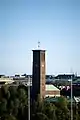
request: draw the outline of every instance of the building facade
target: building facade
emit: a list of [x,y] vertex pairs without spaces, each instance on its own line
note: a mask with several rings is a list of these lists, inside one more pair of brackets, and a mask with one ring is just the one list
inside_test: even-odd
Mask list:
[[60,90],[56,87],[54,85],[50,84],[51,85],[46,85],[46,92],[45,97],[60,97]]

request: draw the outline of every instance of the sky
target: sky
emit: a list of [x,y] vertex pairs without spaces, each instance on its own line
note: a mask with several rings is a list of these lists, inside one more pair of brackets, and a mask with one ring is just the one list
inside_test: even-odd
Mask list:
[[32,51],[33,49],[37,49],[38,43],[39,40],[40,42],[40,48],[46,50],[46,74],[51,74],[55,75],[65,73],[72,73],[70,72],[76,73],[80,76],[80,0],[0,0],[0,74],[10,75],[19,74],[24,74],[24,73],[28,74],[32,74],[32,60],[33,62],[32,55],[33,55]]

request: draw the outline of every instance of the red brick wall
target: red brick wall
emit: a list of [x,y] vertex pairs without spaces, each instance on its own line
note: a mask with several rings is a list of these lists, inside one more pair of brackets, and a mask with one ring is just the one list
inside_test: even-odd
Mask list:
[[60,91],[46,91],[46,95],[56,95],[54,96],[59,95],[60,95]]

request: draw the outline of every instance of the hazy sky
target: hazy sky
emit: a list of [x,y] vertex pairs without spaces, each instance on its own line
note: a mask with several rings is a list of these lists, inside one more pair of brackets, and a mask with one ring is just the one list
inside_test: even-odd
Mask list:
[[32,49],[36,49],[37,47],[37,42],[40,41],[42,45],[40,45],[42,49],[46,49],[46,74],[48,74],[69,73],[72,68],[72,72],[77,72],[80,76],[80,0],[0,0],[0,74],[12,75],[17,74],[21,74],[25,73],[28,74],[32,74]]

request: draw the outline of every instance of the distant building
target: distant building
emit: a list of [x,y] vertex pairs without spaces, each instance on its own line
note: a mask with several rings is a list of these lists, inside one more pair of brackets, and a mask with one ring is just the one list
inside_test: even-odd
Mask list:
[[55,78],[55,79],[66,80],[73,78],[75,78],[75,75],[73,74],[59,74],[61,75],[57,75]]
[[0,86],[6,84],[12,84],[14,82],[13,79],[9,78],[0,78]]
[[0,78],[5,77],[5,75],[0,75]]
[[80,97],[75,97],[74,95],[74,100],[75,98],[76,103],[80,103]]
[[46,85],[46,90],[45,88],[46,94],[45,92],[45,97],[60,97],[60,90],[56,87],[53,85]]

